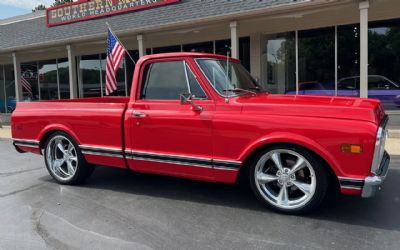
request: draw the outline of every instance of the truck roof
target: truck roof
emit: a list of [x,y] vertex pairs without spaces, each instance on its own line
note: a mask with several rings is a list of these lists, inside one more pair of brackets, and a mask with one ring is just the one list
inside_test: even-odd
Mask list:
[[[171,53],[162,53],[150,55],[143,56],[139,61],[146,61],[150,59],[160,59],[164,58],[183,57],[187,57],[206,58],[213,58],[218,59],[227,60],[228,58],[227,56],[214,54],[209,53],[189,52],[175,52]],[[229,57],[230,62],[231,61],[240,62],[240,60],[230,57]]]

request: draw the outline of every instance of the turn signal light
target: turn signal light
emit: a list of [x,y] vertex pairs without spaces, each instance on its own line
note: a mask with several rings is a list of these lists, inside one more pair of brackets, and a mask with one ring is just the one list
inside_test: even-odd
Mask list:
[[360,145],[344,144],[341,147],[341,151],[345,153],[360,154],[361,154],[363,150],[362,151],[362,146]]

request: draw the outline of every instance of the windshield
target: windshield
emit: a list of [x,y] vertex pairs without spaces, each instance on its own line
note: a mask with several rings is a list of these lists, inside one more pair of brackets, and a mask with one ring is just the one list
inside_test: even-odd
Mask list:
[[253,92],[259,92],[264,90],[260,87],[257,83],[240,63],[233,62],[225,60],[211,59],[197,59],[196,61],[210,83],[219,94],[226,97],[234,96],[240,94],[247,94]]

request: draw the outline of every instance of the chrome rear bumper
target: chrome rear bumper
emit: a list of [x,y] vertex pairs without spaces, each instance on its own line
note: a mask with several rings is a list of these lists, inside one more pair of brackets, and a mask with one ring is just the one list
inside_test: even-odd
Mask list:
[[380,188],[387,175],[389,167],[390,162],[390,158],[389,154],[385,151],[379,167],[377,172],[375,176],[370,176],[364,179],[364,184],[362,190],[362,197],[364,198],[368,198],[373,197]]

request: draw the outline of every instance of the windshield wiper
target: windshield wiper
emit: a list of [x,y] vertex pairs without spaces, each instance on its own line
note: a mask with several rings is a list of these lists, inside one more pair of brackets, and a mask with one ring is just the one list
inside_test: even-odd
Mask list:
[[248,93],[253,95],[257,95],[257,93],[253,91],[240,88],[235,88],[233,89],[225,89],[224,91],[239,92],[243,92]]
[[265,90],[264,89],[259,87],[260,86],[255,86],[257,87],[249,87],[249,89],[255,90],[259,92],[271,93],[269,91]]

